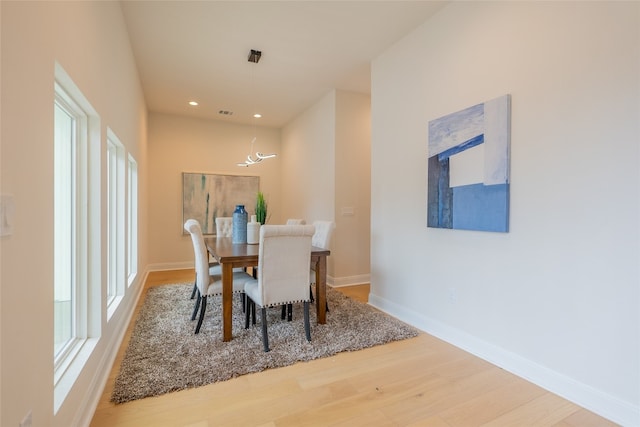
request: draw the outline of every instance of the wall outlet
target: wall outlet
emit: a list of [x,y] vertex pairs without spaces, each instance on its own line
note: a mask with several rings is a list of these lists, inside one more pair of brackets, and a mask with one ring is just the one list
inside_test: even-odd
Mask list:
[[457,303],[458,299],[458,292],[456,288],[449,288],[448,291],[448,299],[449,303],[453,305]]

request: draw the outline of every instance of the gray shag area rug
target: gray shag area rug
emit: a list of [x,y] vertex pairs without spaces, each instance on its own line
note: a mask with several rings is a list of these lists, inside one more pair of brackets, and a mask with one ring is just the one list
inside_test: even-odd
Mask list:
[[294,305],[292,322],[281,320],[281,310],[277,308],[268,309],[268,331],[270,352],[263,351],[259,308],[257,312],[257,324],[245,329],[240,296],[235,296],[233,303],[233,341],[222,342],[221,297],[209,297],[205,318],[199,335],[193,334],[197,321],[190,320],[195,300],[189,299],[193,284],[176,284],[149,288],[137,319],[114,386],[111,402],[121,403],[189,388],[197,387],[264,370],[329,356],[346,351],[352,351],[417,336],[418,330],[370,306],[348,298],[338,291],[327,288],[328,309],[326,325],[317,325],[315,307],[310,308],[311,342],[307,342],[304,333],[302,304]]

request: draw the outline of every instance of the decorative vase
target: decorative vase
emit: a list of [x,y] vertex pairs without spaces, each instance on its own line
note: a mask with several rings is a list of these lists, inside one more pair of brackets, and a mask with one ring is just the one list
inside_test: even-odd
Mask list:
[[257,216],[252,214],[251,220],[247,225],[247,244],[258,244],[259,242],[260,227],[261,225],[257,220]]
[[236,208],[232,215],[233,219],[232,228],[232,244],[247,244],[247,225],[248,215],[244,208],[244,205],[236,205]]

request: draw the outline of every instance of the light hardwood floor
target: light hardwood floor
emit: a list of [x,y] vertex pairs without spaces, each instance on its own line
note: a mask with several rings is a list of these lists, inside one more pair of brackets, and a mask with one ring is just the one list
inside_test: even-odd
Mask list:
[[[508,426],[606,427],[614,424],[570,402],[427,334],[422,334],[415,338],[354,352],[341,353],[336,356],[243,376],[224,382],[117,405],[109,402],[114,380],[131,333],[130,326],[117,356],[108,381],[92,421],[91,427],[147,426],[205,427],[214,426],[429,426],[435,427]],[[146,287],[193,280],[193,270],[153,272],[146,281]],[[352,298],[363,301],[368,299],[369,285],[338,288]]]

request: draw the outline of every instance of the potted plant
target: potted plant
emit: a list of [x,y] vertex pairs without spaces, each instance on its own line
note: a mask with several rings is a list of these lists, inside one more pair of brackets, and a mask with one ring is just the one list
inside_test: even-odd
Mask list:
[[257,194],[255,212],[257,221],[263,225],[266,223],[267,217],[267,204],[263,193],[260,190]]

